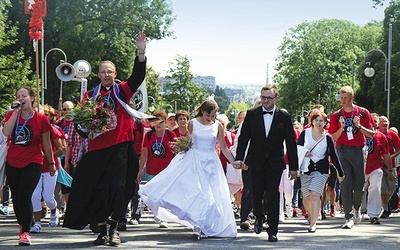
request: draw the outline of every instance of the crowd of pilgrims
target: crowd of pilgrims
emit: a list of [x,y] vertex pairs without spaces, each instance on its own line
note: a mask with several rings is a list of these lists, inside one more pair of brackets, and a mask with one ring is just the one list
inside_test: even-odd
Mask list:
[[[134,186],[133,195],[127,201],[117,227],[118,231],[127,231],[127,225],[139,225],[142,212],[152,212],[143,202],[138,193],[140,186],[144,185],[167,167],[173,158],[178,152],[171,146],[171,142],[175,142],[177,137],[189,136],[188,123],[191,119],[188,111],[180,110],[175,113],[167,113],[162,110],[155,110],[152,115],[159,118],[158,120],[132,118],[132,123],[134,134],[134,148],[139,157],[139,176]],[[77,132],[76,127],[67,114],[74,108],[74,102],[66,101],[59,112],[49,105],[40,106],[39,112],[45,115],[51,125],[51,141],[54,156],[55,170],[59,172],[61,167],[73,177],[76,164],[88,150],[88,139],[83,137]],[[69,187],[51,176],[49,172],[49,162],[44,162],[41,177],[31,198],[33,211],[32,223],[29,232],[34,233],[42,233],[42,220],[50,213],[48,226],[55,227],[61,224],[68,201]],[[242,177],[243,170],[235,169],[221,152],[220,145],[217,140],[215,146],[215,150],[219,157],[222,169],[225,174],[231,197],[232,215],[239,220],[239,227],[243,230],[252,230],[255,218],[251,209],[251,200],[249,192],[245,189]],[[280,186],[280,209],[279,220],[282,222],[292,217],[309,216],[304,205],[305,201],[302,194],[300,178],[294,181],[289,180],[284,171]],[[323,186],[322,196],[316,198],[321,200],[318,207],[318,212],[314,220],[330,217],[335,217],[338,212],[343,214],[343,206],[340,195],[340,182],[338,178],[338,171],[333,164],[330,164],[329,175]],[[224,140],[227,147],[235,154],[239,126],[246,115],[246,111],[240,111],[237,116],[236,124],[228,129],[229,119],[225,114],[219,114],[212,118],[219,121],[224,126]],[[382,213],[377,217],[386,218],[391,214],[399,212],[398,199],[399,194],[394,192],[388,204],[382,204]],[[304,126],[298,121],[293,122],[293,126],[297,142],[303,130],[311,127],[311,120],[314,113],[318,113],[324,107],[317,105],[308,114],[310,122]],[[0,209],[0,214],[9,215],[10,191],[6,180],[2,192],[2,205]],[[155,223],[158,223],[160,228],[168,228],[168,222],[155,217]],[[376,127],[388,125],[385,118],[378,119]],[[362,219],[369,219],[365,203],[362,211]],[[90,224],[90,229],[97,234],[100,228],[95,224]],[[381,223],[376,217],[373,224]],[[260,100],[255,103],[254,107],[260,104]],[[390,128],[392,132],[397,132],[395,128]],[[343,169],[339,170],[343,177]],[[269,226],[264,222],[264,228]]]

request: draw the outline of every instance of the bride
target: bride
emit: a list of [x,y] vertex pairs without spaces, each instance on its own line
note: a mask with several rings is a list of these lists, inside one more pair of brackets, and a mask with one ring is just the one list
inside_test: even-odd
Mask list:
[[[193,229],[193,235],[199,239],[203,237],[236,237],[237,229],[231,203],[230,195],[226,178],[218,156],[215,151],[216,139],[224,143],[224,130],[221,124],[215,118],[218,106],[214,100],[205,100],[196,111],[195,118],[189,122],[189,129],[193,142],[193,146],[187,152],[176,155],[167,167],[141,188],[139,193],[144,202],[152,211],[156,217],[164,221],[180,223]],[[243,166],[242,161],[235,161],[225,144],[221,142],[221,150],[228,160],[234,167],[239,168]],[[140,182],[141,175],[137,175]]]

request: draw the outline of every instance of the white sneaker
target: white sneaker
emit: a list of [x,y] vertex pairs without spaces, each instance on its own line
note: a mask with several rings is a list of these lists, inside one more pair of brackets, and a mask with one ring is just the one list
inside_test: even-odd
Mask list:
[[362,214],[362,220],[370,220],[370,216],[367,214]]
[[37,221],[34,225],[34,226],[31,227],[30,230],[31,233],[38,233],[42,232],[42,228],[40,222],[38,224]]
[[53,214],[54,213],[50,214],[49,227],[57,227],[59,223],[59,211],[60,210],[56,209],[56,212]]
[[342,229],[351,229],[353,227],[354,223],[355,222],[351,219],[347,220],[346,219],[344,226],[343,224]]
[[159,222],[159,228],[168,228],[168,223],[164,221],[163,220],[160,224]]
[[361,211],[359,210],[353,209],[353,215],[354,213],[353,219],[354,217],[354,222],[357,224],[361,222],[362,218],[361,215]]
[[139,220],[137,219],[132,219],[130,220],[129,220],[128,224],[131,225],[139,225]]

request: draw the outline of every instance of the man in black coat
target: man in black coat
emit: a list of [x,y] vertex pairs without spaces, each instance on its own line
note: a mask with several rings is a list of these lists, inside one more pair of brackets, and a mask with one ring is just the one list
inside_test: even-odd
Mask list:
[[[267,208],[268,214],[267,218],[268,230],[268,241],[276,242],[279,222],[279,185],[282,173],[286,166],[284,156],[283,142],[285,141],[289,165],[289,175],[290,179],[295,179],[297,175],[298,165],[297,147],[290,114],[276,107],[276,103],[278,100],[278,90],[275,84],[268,84],[261,89],[261,94],[262,106],[248,110],[242,126],[241,133],[238,140],[237,155],[235,160],[243,160],[249,168],[252,184],[252,190],[253,212],[256,217],[254,228],[256,234],[261,233],[264,220],[263,195],[267,193]],[[246,158],[244,160],[245,150],[249,142],[249,147]]]

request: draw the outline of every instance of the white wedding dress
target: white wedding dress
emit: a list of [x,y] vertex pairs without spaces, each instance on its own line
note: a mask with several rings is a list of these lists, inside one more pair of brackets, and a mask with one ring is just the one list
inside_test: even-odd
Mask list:
[[219,159],[215,151],[216,138],[218,131],[218,123],[206,126],[201,124],[197,119],[193,119],[193,130],[192,134],[193,146],[185,153],[180,153],[176,155],[167,167],[150,181],[141,187],[139,193],[145,204],[149,207],[156,217],[163,221],[176,222],[192,228],[199,227],[204,234],[209,237],[237,237],[237,229],[231,203],[230,194],[226,178]]

